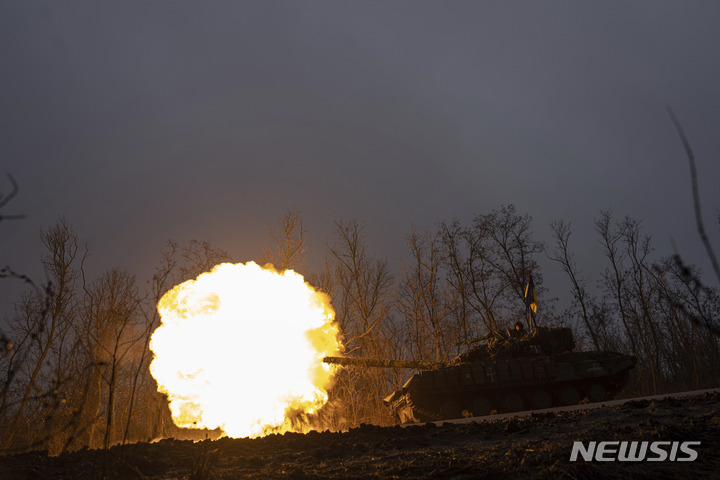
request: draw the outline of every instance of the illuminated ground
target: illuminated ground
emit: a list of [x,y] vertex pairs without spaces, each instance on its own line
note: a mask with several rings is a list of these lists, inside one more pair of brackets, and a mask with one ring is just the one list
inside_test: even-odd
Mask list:
[[[107,452],[87,450],[52,458],[37,452],[0,459],[0,478],[9,480],[32,478],[55,479],[62,478],[85,479],[103,478],[174,479],[285,478],[289,479],[442,478],[464,479],[479,478],[693,478],[715,478],[720,469],[720,393],[715,392],[691,397],[635,401],[621,405],[585,411],[536,414],[521,418],[496,419],[479,423],[434,425],[400,428],[363,427],[344,433],[289,434],[258,439],[226,439],[196,443],[188,441],[165,440],[155,444],[139,444],[116,447]],[[568,460],[574,440],[634,440],[701,441],[696,462],[572,463]]]

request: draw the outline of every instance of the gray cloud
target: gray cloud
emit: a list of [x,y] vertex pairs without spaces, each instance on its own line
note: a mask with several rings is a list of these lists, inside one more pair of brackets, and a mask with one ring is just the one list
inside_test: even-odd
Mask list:
[[[547,235],[546,223],[561,217],[577,224],[579,249],[595,250],[591,220],[605,208],[642,218],[663,251],[669,251],[671,236],[695,263],[703,260],[692,219],[687,167],[681,145],[664,110],[670,103],[683,121],[697,154],[708,217],[720,203],[717,187],[720,115],[717,4],[656,2],[573,4],[565,2],[254,2],[250,3],[126,2],[111,4],[72,2],[43,4],[23,3],[0,7],[0,56],[5,74],[0,81],[0,149],[4,169],[12,172],[23,188],[13,208],[31,216],[21,224],[1,224],[6,262],[37,272],[37,230],[65,214],[94,251],[96,270],[120,263],[146,276],[165,239],[210,238],[244,261],[256,256],[268,224],[294,205],[302,210],[311,229],[311,262],[319,263],[334,219],[358,218],[366,223],[374,251],[397,261],[411,224],[432,228],[437,221],[456,216],[462,219],[509,202],[534,215],[539,236]],[[581,253],[591,273],[593,253]],[[563,285],[548,285],[560,295]]]

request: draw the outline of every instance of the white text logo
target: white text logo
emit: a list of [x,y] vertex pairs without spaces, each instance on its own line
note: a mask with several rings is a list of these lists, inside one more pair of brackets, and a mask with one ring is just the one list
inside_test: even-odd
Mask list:
[[687,441],[683,442],[673,441],[655,441],[651,442],[643,441],[608,441],[598,442],[592,441],[587,443],[576,441],[573,446],[569,461],[576,462],[579,456],[585,461],[611,462],[618,461],[628,462],[651,461],[674,461],[685,462],[694,461],[699,457],[693,446],[700,446],[701,441]]

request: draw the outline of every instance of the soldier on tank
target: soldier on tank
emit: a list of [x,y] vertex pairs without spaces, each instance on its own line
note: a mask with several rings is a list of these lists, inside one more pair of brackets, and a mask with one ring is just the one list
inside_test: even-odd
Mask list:
[[514,328],[509,332],[510,337],[513,338],[521,338],[525,336],[524,325],[519,321],[514,324]]

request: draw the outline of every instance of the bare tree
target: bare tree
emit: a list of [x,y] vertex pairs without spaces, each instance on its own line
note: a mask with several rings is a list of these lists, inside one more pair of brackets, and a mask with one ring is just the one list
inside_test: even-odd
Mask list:
[[592,301],[589,296],[585,283],[580,277],[572,254],[569,250],[569,239],[573,232],[571,225],[561,220],[552,223],[551,226],[555,240],[555,247],[553,252],[547,256],[552,260],[560,264],[562,269],[568,276],[571,282],[571,292],[574,301],[579,308],[584,325],[590,335],[591,340],[593,345],[596,350],[600,350],[600,333],[595,330],[598,330],[591,318],[590,304]]
[[[459,303],[454,311],[454,315],[459,332],[459,342],[467,344],[475,337],[473,325],[473,313],[470,304],[469,294],[470,290],[468,284],[471,280],[467,279],[467,273],[469,261],[464,252],[464,244],[468,239],[463,233],[463,229],[457,220],[450,223],[440,222],[438,235],[440,247],[441,263],[445,270],[445,280]],[[472,242],[468,243],[472,253]]]
[[275,250],[267,249],[263,252],[263,259],[264,263],[272,263],[277,269],[282,270],[290,269],[297,270],[303,268],[303,263],[305,251],[305,243],[304,238],[305,232],[301,213],[299,209],[294,208],[287,211],[285,215],[279,220],[277,226],[268,226],[269,234],[274,243]]
[[[475,217],[472,226],[463,228],[458,222],[440,225],[440,235],[444,261],[448,274],[448,281],[457,292],[464,305],[461,311],[466,331],[473,331],[470,312],[483,323],[486,332],[494,331],[525,317],[524,292],[532,272],[537,286],[542,284],[542,276],[533,255],[543,251],[543,244],[532,240],[531,216],[519,214],[512,204]],[[466,338],[472,338],[466,333]]]
[[[23,390],[19,395],[18,405],[7,428],[1,449],[6,450],[14,443],[21,422],[25,417],[26,409],[33,398],[47,361],[61,334],[74,320],[76,305],[76,282],[78,278],[76,263],[78,252],[77,236],[72,228],[65,220],[61,220],[58,224],[41,233],[41,240],[47,252],[42,255],[41,260],[47,271],[51,282],[55,285],[52,296],[49,300],[49,307],[46,315],[44,306],[46,299],[36,294],[30,294],[26,299],[25,316],[21,318],[20,330],[25,332],[28,341],[25,347],[32,350],[35,354],[27,357],[27,376],[24,380]],[[56,395],[57,389],[50,385],[46,394]]]
[[608,211],[602,211],[599,218],[595,223],[595,228],[601,239],[605,255],[610,263],[610,267],[603,272],[603,284],[608,296],[613,299],[619,315],[625,337],[630,343],[630,350],[633,355],[638,356],[638,349],[634,332],[629,322],[623,291],[625,287],[625,272],[622,265],[624,255],[619,246],[624,234],[621,227],[614,226],[612,222],[612,213]]
[[177,263],[179,276],[177,283],[197,277],[201,273],[209,271],[214,267],[219,264],[231,261],[231,257],[229,253],[224,250],[213,245],[207,241],[201,241],[193,239],[182,247],[171,241],[167,242],[174,255],[180,256]]
[[[151,360],[149,345],[152,334],[159,324],[159,316],[156,306],[161,296],[161,292],[166,291],[165,282],[172,269],[172,260],[166,257],[167,263],[157,268],[151,282],[152,291],[150,297],[150,305],[145,301],[137,306],[140,312],[138,317],[141,347],[140,352],[136,354],[131,367],[132,379],[127,418],[122,439],[123,445],[128,441],[132,424],[132,417],[137,399],[141,394],[141,390],[150,382],[156,387],[155,383],[147,381],[150,376],[149,369],[149,364]],[[150,433],[158,422],[162,422],[165,417],[147,414],[148,420],[145,424],[145,428],[139,430],[143,431],[145,439],[157,438],[158,436]],[[153,397],[160,396],[155,387],[142,398],[141,405],[145,406],[144,410],[148,411],[147,405],[153,403]]]
[[[336,241],[328,250],[333,263],[332,299],[338,321],[345,338],[346,353],[369,357],[394,355],[388,348],[389,334],[386,326],[393,321],[390,314],[392,278],[387,262],[383,260],[373,260],[369,257],[361,228],[356,221],[336,222]],[[346,409],[345,414],[351,426],[364,422],[384,423],[390,421],[380,400],[393,382],[393,372],[382,370],[369,371],[349,368],[339,374],[333,392],[334,398],[341,398]]]
[[403,316],[408,341],[412,351],[412,357],[417,360],[425,360],[444,361],[449,360],[452,346],[460,340],[454,333],[450,321],[457,305],[457,290],[449,287],[444,281],[441,271],[441,254],[437,235],[432,236],[428,233],[418,234],[414,228],[407,241],[411,256],[404,268],[397,295],[398,312]]
[[144,336],[144,329],[136,328],[138,309],[140,300],[133,276],[123,269],[115,268],[105,273],[98,279],[84,287],[85,293],[82,310],[82,336],[93,366],[93,376],[97,390],[94,396],[96,403],[94,414],[99,417],[101,408],[99,400],[106,397],[105,410],[105,423],[102,446],[106,449],[113,443],[113,432],[115,428],[116,406],[116,398],[118,394],[118,381],[126,366],[124,362],[127,356]]
[[[716,328],[720,314],[720,298],[715,290],[703,288],[700,282],[700,271],[696,268],[684,268],[672,257],[666,257],[655,263],[651,272],[652,277],[657,289],[656,317],[661,329],[661,354],[663,361],[663,373],[668,384],[684,388],[702,388],[716,385],[720,379],[716,366],[720,361],[720,347],[716,336],[706,334]],[[698,320],[694,323],[690,318]]]
[[535,281],[540,285],[542,277],[537,264],[533,256],[543,251],[543,244],[532,240],[532,218],[528,215],[520,215],[513,205],[507,205],[484,216],[476,217],[475,228],[492,238],[491,249],[495,255],[490,257],[490,261],[495,267],[501,279],[500,284],[507,293],[509,302],[513,302],[517,305],[524,304],[524,293],[531,273],[535,273]]
[[657,285],[651,280],[649,257],[652,251],[650,237],[642,233],[639,222],[626,217],[621,228],[624,233],[624,239],[626,255],[629,262],[629,267],[626,271],[626,281],[625,286],[627,290],[626,298],[627,312],[630,316],[630,321],[635,327],[636,338],[640,340],[651,375],[653,393],[657,393],[659,378],[662,370],[661,361],[661,347],[659,328],[659,323],[655,317],[653,309],[658,304],[653,299],[657,297],[656,292]]
[[686,267],[677,261],[677,256],[652,260],[653,249],[650,236],[643,232],[639,221],[627,217],[620,221],[613,221],[610,212],[601,212],[601,218],[596,221],[596,229],[601,238],[605,253],[610,265],[602,274],[603,311],[610,314],[608,320],[617,324],[618,330],[614,337],[621,349],[627,348],[638,360],[635,384],[630,387],[640,393],[654,393],[680,388],[699,388],[717,381],[716,368],[707,366],[718,362],[718,339],[706,335],[716,327],[713,318],[720,309],[717,291],[701,286],[696,268]]
[[[50,303],[52,295],[52,285],[48,282],[44,289],[35,284],[32,279],[26,275],[18,273],[7,266],[0,269],[0,279],[8,278],[21,281],[30,286],[34,292],[36,299],[43,298],[43,306],[29,329],[25,332],[20,342],[14,341],[0,330],[0,365],[3,369],[4,376],[0,377],[0,428],[5,425],[8,403],[8,397],[19,367],[23,366],[29,350],[25,349],[20,355],[15,355],[19,346],[24,345],[28,338],[38,336],[44,327],[44,320],[50,308]],[[7,176],[11,186],[11,191],[6,195],[0,194],[0,209],[4,209],[19,192],[19,186],[12,175],[8,171]],[[0,220],[24,219],[26,215],[8,214],[0,214]],[[25,297],[28,301],[32,297]],[[3,361],[7,364],[2,365]]]
[[338,320],[342,330],[346,336],[346,345],[350,347],[350,351],[359,350],[361,354],[366,354],[372,343],[374,329],[384,320],[388,318],[390,308],[388,300],[392,278],[387,262],[383,260],[372,260],[368,257],[362,231],[356,220],[347,223],[336,222],[337,243],[328,249],[335,262],[335,291],[338,302],[335,304],[342,306]]

